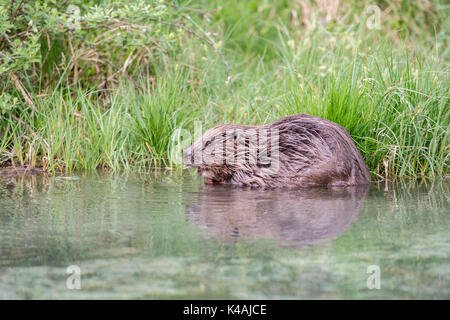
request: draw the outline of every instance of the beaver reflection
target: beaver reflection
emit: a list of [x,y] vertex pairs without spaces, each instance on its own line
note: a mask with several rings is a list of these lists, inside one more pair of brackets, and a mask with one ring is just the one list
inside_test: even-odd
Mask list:
[[214,236],[223,241],[242,239],[248,240],[263,239],[273,239],[278,240],[289,246],[300,247],[304,245],[314,245],[324,240],[336,238],[348,228],[357,216],[369,191],[370,186],[364,186],[325,188],[315,188],[292,190],[246,190],[230,186],[218,186],[205,186],[193,204],[187,205],[187,219],[199,226],[210,230]]

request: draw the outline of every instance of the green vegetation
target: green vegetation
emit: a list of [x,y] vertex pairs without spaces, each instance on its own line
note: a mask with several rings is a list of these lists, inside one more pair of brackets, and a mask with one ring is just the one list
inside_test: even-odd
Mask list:
[[[406,0],[370,1],[325,0],[321,1],[219,1],[177,2],[112,0],[108,1],[79,0],[75,1],[12,1],[0,0],[0,163],[4,166],[41,166],[53,172],[97,168],[146,170],[156,165],[170,166],[171,135],[177,127],[192,130],[194,121],[202,120],[204,129],[226,122],[253,124],[266,123],[285,115],[303,112],[327,118],[346,127],[362,152],[374,178],[435,177],[448,175],[450,103],[448,38],[450,29],[449,6],[445,1],[430,0],[418,2]],[[79,20],[74,19],[74,7],[79,8]]]

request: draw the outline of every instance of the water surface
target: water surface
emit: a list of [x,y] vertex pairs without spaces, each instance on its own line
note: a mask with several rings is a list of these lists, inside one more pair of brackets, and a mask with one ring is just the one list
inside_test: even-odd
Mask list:
[[[419,183],[402,183],[353,188],[314,188],[295,190],[248,190],[226,186],[204,186],[202,179],[185,170],[185,172],[158,172],[136,175],[114,175],[97,172],[82,175],[79,179],[42,176],[17,176],[0,179],[0,299],[49,299],[112,298],[179,299],[190,298],[285,299],[450,298],[450,229],[449,182]],[[81,290],[68,290],[66,268],[72,265],[80,266],[81,274]],[[371,289],[367,287],[370,265],[379,267],[381,289]]]

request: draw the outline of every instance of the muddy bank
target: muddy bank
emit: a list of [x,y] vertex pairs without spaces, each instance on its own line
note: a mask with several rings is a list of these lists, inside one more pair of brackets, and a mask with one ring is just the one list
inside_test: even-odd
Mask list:
[[19,167],[10,167],[8,168],[0,168],[0,178],[3,177],[10,177],[20,175],[34,175],[41,174],[45,172],[42,168]]

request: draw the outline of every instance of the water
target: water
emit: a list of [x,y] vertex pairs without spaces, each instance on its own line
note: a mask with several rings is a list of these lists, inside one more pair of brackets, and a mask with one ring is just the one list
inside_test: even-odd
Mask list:
[[[316,188],[293,191],[281,190],[245,190],[228,186],[204,186],[202,179],[189,172],[180,173],[170,172],[135,175],[113,175],[97,172],[77,177],[19,176],[0,178],[0,299],[65,299],[98,298],[192,299],[203,298],[271,299],[404,298],[450,298],[450,230],[449,181],[415,184],[373,185],[369,188]],[[72,265],[80,266],[81,290],[68,290],[66,268]],[[369,289],[367,284],[375,285],[378,266],[380,289]]]

